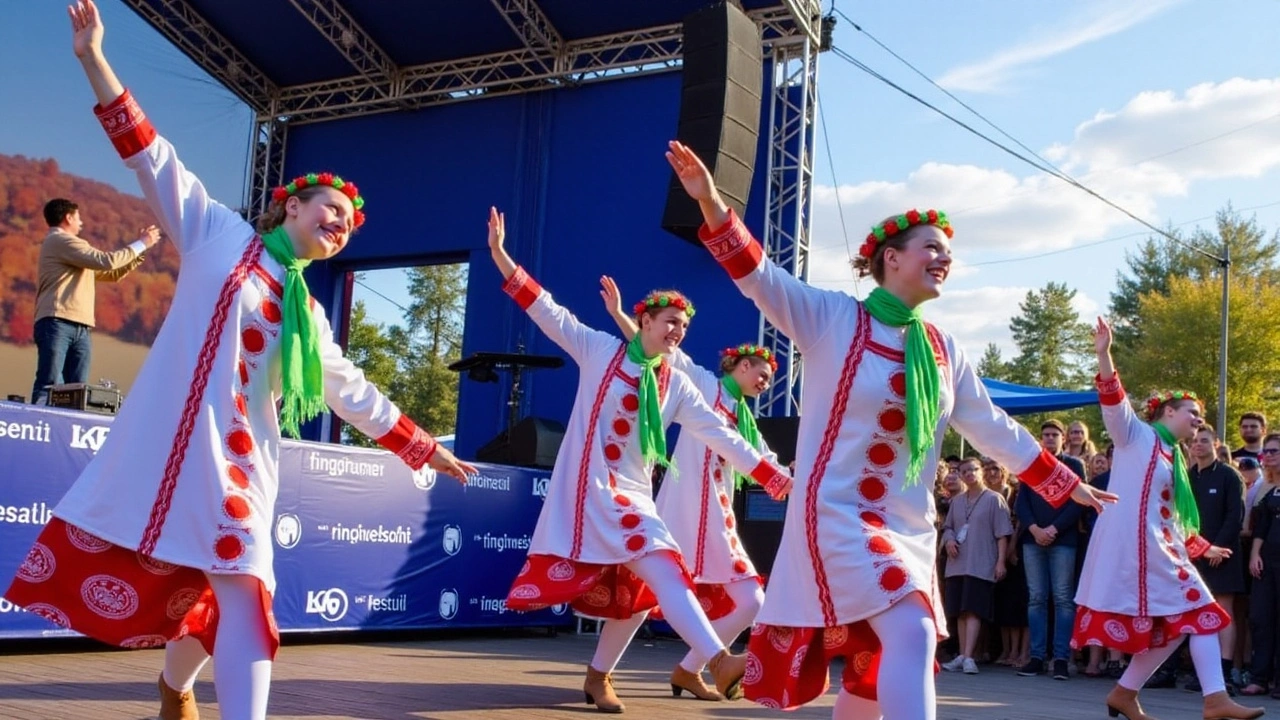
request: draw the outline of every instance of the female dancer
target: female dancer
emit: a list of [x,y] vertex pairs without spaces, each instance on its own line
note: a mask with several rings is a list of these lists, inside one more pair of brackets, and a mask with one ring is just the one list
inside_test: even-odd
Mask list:
[[706,225],[699,231],[703,242],[768,319],[792,339],[806,360],[796,470],[803,479],[790,503],[770,586],[750,642],[746,697],[768,706],[797,707],[826,692],[829,662],[838,655],[846,658],[843,681],[833,717],[932,720],[936,714],[933,657],[938,636],[946,636],[935,566],[934,509],[928,479],[933,477],[941,435],[948,421],[985,453],[1018,472],[1021,481],[1056,504],[1071,499],[1096,507],[1108,495],[1089,488],[992,403],[967,358],[947,335],[922,321],[917,306],[938,295],[951,265],[950,225],[944,213],[910,211],[878,225],[859,251],[858,270],[874,277],[879,286],[864,303],[844,293],[814,289],[770,262],[755,239],[722,201],[705,166],[688,147],[672,141],[667,157],[685,189],[700,205]]
[[1111,717],[1122,714],[1129,720],[1151,720],[1138,703],[1138,691],[1164,660],[1176,650],[1185,635],[1189,635],[1191,655],[1204,695],[1205,720],[1261,717],[1263,709],[1242,707],[1231,700],[1225,689],[1217,634],[1231,618],[1216,602],[1191,561],[1200,557],[1209,559],[1230,557],[1231,549],[1214,546],[1198,534],[1199,516],[1180,442],[1191,439],[1202,422],[1200,401],[1187,392],[1156,394],[1145,405],[1148,425],[1137,418],[1128,402],[1111,358],[1111,327],[1099,317],[1094,335],[1099,367],[1097,383],[1104,422],[1114,447],[1109,489],[1120,489],[1121,501],[1098,519],[1093,531],[1095,544],[1111,551],[1088,553],[1076,597],[1077,613],[1071,646],[1101,645],[1134,654],[1130,664],[1105,700]]
[[458,461],[384,398],[342,354],[320,306],[312,305],[301,271],[312,259],[326,259],[341,251],[364,218],[355,186],[329,174],[305,176],[276,191],[258,234],[237,213],[211,200],[199,180],[186,170],[113,73],[102,52],[103,25],[92,0],[70,7],[74,47],[100,105],[94,109],[117,150],[136,174],[150,207],[183,259],[172,307],[109,438],[59,504],[5,596],[30,611],[102,641],[126,647],[167,646],[160,686],[162,720],[190,720],[198,716],[191,688],[211,652],[215,660],[217,694],[222,717],[237,720],[265,718],[272,663],[279,639],[271,613],[273,587],[271,527],[277,490],[281,426],[296,435],[299,424],[317,415],[326,405],[416,469],[427,465],[463,480],[474,468]]
[[605,624],[584,684],[584,698],[605,713],[625,710],[613,689],[611,674],[639,624],[628,620],[661,602],[666,620],[693,649],[696,667],[708,664],[719,692],[730,699],[740,697],[746,657],[728,653],[694,595],[694,585],[674,539],[658,515],[652,497],[651,475],[655,464],[666,464],[665,429],[672,421],[713,448],[739,470],[746,470],[775,497],[785,496],[792,481],[728,427],[702,398],[694,384],[665,360],[683,338],[694,307],[684,296],[672,291],[651,293],[643,302],[639,332],[629,343],[584,326],[511,259],[504,247],[504,216],[490,209],[489,242],[492,257],[505,279],[504,288],[542,330],[577,362],[581,372],[576,400],[525,565],[508,594],[508,608],[524,611],[571,601],[584,614],[616,620]]
[[[751,625],[765,599],[761,579],[740,541],[733,506],[734,492],[747,478],[728,467],[721,456],[694,436],[682,434],[672,455],[674,470],[669,470],[656,499],[657,510],[688,561],[696,586],[696,593],[721,641],[728,645]],[[767,389],[776,370],[776,362],[767,348],[744,344],[726,349],[721,356],[720,377],[696,364],[678,347],[668,357],[673,367],[689,376],[706,402],[722,416],[725,424],[772,460],[776,457],[770,452],[759,433],[747,402]],[[703,700],[723,699],[701,681],[702,667],[692,649],[673,671],[669,682],[676,697],[684,690]],[[636,304],[634,318],[623,312],[620,292],[612,277],[601,278],[606,307],[628,341],[638,332],[643,303]],[[638,614],[631,621],[640,624],[645,618]]]

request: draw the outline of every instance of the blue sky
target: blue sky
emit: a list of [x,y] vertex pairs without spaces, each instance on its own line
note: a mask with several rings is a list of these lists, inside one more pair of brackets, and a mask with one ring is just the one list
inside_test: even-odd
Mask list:
[[[1280,78],[1275,58],[1280,2],[1273,0],[1030,3],[1018,0],[922,1],[899,3],[837,2],[836,6],[881,41],[1028,145],[1095,189],[1159,227],[1208,217],[1229,202],[1252,211],[1266,228],[1280,228]],[[1140,224],[993,148],[828,53],[821,57],[819,84],[835,172],[820,137],[816,160],[813,284],[865,294],[869,283],[853,287],[837,210],[837,190],[848,226],[848,243],[856,248],[871,222],[910,206],[937,207],[952,213],[958,262],[943,298],[927,307],[926,314],[954,333],[974,355],[990,340],[1011,351],[1007,322],[1026,291],[1059,279],[1080,290],[1079,307],[1090,314],[1106,306],[1125,252],[1146,237]],[[0,93],[0,153],[56,158],[66,171],[103,180],[134,194],[137,190],[90,114],[91,94],[70,51],[65,2],[25,0],[11,4],[0,32]],[[242,201],[251,113],[117,0],[102,0],[107,51],[119,74],[217,198],[235,207]],[[842,20],[834,43],[897,82],[972,124],[976,120]],[[374,316],[394,322],[397,312],[390,303],[366,294]],[[1051,250],[1067,251],[1039,259],[1021,259]],[[387,293],[402,302],[403,291]]]

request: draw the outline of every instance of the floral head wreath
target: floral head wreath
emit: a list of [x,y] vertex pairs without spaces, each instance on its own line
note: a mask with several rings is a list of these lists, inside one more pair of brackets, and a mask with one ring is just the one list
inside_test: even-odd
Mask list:
[[1194,392],[1186,391],[1165,391],[1154,393],[1146,399],[1144,406],[1148,420],[1154,420],[1157,412],[1162,406],[1171,402],[1186,400],[1194,400],[1197,404],[1201,404],[1200,400]]
[[768,362],[772,370],[776,373],[778,365],[776,357],[768,348],[763,347],[752,344],[743,344],[738,346],[726,348],[722,353],[722,357],[729,358],[733,358],[735,362],[743,358],[750,357],[758,357]]
[[945,212],[930,209],[926,211],[912,209],[894,218],[891,218],[872,228],[871,232],[859,249],[859,255],[870,260],[879,244],[887,239],[914,226],[921,225],[934,225],[944,232],[948,238],[953,237],[953,230],[950,222]]
[[695,316],[695,310],[692,302],[681,296],[667,293],[656,293],[647,297],[633,306],[633,314],[637,316],[650,309],[658,308],[675,307],[683,311],[690,320]]
[[327,186],[331,187],[347,196],[351,200],[354,209],[353,226],[357,228],[364,224],[365,216],[362,211],[364,201],[355,184],[344,180],[340,177],[331,173],[311,173],[297,177],[287,185],[276,187],[272,193],[272,201],[283,203],[289,197],[295,195],[298,191],[311,186]]

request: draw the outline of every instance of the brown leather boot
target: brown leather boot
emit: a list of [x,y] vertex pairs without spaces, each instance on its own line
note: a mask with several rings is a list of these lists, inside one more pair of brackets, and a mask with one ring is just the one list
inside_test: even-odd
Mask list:
[[740,699],[744,694],[741,685],[746,667],[746,655],[733,655],[726,650],[722,650],[708,662],[708,667],[715,681],[716,689],[726,698],[730,700]]
[[594,669],[589,664],[583,688],[586,703],[596,705],[598,711],[608,713],[624,713],[625,707],[614,691],[611,674],[603,673]]
[[702,678],[700,673],[692,673],[678,664],[671,673],[670,682],[673,697],[680,697],[683,691],[688,691],[697,699],[709,701],[721,701],[725,699],[722,694],[706,685]]
[[193,691],[180,692],[169,687],[161,673],[158,682],[161,704],[159,715],[159,720],[199,720],[199,714]]
[[1226,690],[1213,693],[1204,698],[1203,716],[1205,720],[1251,720],[1262,716],[1265,712],[1265,708],[1249,708],[1239,705],[1230,698]]
[[1117,683],[1106,697],[1106,702],[1109,716],[1114,718],[1121,714],[1128,720],[1157,720],[1152,716],[1145,714],[1138,701],[1138,691],[1128,689]]

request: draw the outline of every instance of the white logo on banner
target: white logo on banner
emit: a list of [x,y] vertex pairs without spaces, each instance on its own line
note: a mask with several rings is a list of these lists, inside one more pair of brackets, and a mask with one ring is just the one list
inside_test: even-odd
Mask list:
[[421,469],[412,471],[412,476],[415,486],[425,491],[429,490],[435,485],[437,478],[436,471],[424,465]]
[[550,478],[535,478],[532,482],[532,495],[545,499],[548,493]]
[[297,515],[289,513],[285,513],[278,516],[276,523],[274,535],[279,546],[286,549],[291,549],[299,543],[303,525]]
[[460,527],[456,525],[446,525],[443,538],[443,549],[446,554],[450,556],[456,555],[461,550],[462,537]]
[[348,598],[345,592],[337,587],[326,590],[318,591],[308,591],[305,609],[306,614],[318,614],[325,620],[329,622],[335,622],[344,617],[348,610],[349,605]]
[[446,589],[441,591],[439,602],[439,613],[442,619],[449,620],[453,619],[456,615],[460,607],[459,597],[457,591],[452,589]]
[[72,438],[69,446],[76,449],[89,449],[95,454],[99,451],[109,432],[109,426],[100,426],[85,428],[78,424],[72,424]]
[[563,615],[567,612],[568,604],[564,603],[559,604],[555,604],[550,607],[551,611],[556,615]]

